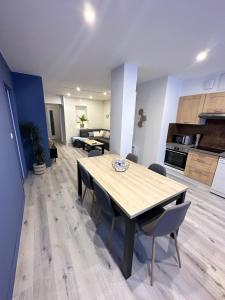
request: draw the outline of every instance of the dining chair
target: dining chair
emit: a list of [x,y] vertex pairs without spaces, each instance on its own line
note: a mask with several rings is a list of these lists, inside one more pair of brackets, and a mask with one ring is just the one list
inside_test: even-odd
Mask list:
[[159,164],[155,163],[152,164],[147,168],[155,172],[164,176],[165,176],[167,175],[166,168],[163,166]]
[[97,181],[93,179],[93,186],[96,198],[96,204],[100,206],[101,212],[103,212],[107,215],[112,218],[111,228],[109,237],[108,242],[108,246],[110,251],[111,251],[111,247],[113,234],[115,227],[116,223],[116,219],[120,216],[119,212],[115,209],[115,207],[112,202],[109,195],[104,189]]
[[88,154],[88,158],[89,157],[101,156],[102,154],[102,152],[100,150],[96,149],[92,150],[90,150]]
[[91,215],[92,215],[94,203],[95,201],[95,196],[93,188],[93,182],[91,177],[84,167],[80,164],[79,163],[79,168],[82,181],[85,186],[84,192],[82,198],[82,203],[83,203],[86,193],[86,192],[88,188],[91,192],[92,190],[92,200]]
[[128,153],[130,154],[127,154],[126,159],[127,159],[135,163],[137,163],[138,159],[138,157],[132,153]]
[[152,209],[152,210],[144,214],[137,218],[137,222],[142,232],[147,235],[152,237],[152,250],[150,283],[152,287],[153,283],[153,274],[155,255],[155,245],[156,237],[164,236],[166,235],[173,234],[174,238],[176,251],[177,253],[179,268],[181,268],[181,264],[180,255],[178,247],[177,236],[178,230],[184,220],[186,214],[189,207],[191,203],[190,201],[185,201],[187,202],[177,205],[165,209],[161,207]]

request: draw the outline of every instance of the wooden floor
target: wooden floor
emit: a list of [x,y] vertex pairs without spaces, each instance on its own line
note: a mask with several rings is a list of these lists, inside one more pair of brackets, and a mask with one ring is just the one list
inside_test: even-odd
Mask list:
[[91,194],[89,193],[83,207],[77,202],[76,179],[76,158],[86,155],[84,151],[67,146],[59,146],[59,157],[56,163],[42,176],[29,175],[25,185],[26,193],[26,201],[13,299],[39,300],[90,299],[184,299],[225,299],[225,199],[210,194],[207,187],[187,179],[183,175],[171,171],[169,176],[188,185],[190,188],[186,198],[191,200],[192,204],[179,234],[182,268],[178,269],[173,240],[168,237],[157,238],[156,255],[155,280],[154,287],[150,287],[148,271],[151,252],[151,238],[138,233],[135,242],[135,254],[133,260],[133,275],[128,280],[124,279],[118,266],[121,261],[123,245],[123,236],[124,228],[122,220],[117,226],[113,241],[112,256],[108,251],[106,244],[110,227],[110,221],[104,216],[97,227],[89,215]]

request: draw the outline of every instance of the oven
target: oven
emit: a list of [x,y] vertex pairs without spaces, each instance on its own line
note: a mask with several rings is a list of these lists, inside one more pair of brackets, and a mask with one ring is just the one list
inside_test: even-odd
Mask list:
[[176,168],[180,170],[184,170],[185,168],[188,152],[188,150],[182,147],[171,146],[167,146],[166,150],[165,159],[164,163],[172,167]]

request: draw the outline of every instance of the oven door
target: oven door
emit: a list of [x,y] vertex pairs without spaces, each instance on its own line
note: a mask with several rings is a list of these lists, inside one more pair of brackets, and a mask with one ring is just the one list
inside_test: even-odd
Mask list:
[[186,153],[170,149],[166,149],[165,162],[165,164],[184,171],[185,167],[188,153]]

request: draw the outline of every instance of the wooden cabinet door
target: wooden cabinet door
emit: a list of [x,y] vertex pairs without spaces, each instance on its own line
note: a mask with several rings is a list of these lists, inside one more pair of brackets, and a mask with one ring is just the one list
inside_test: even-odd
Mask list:
[[199,124],[199,115],[203,110],[204,103],[205,99],[205,94],[201,94],[199,95],[186,96],[180,97],[180,98],[177,116],[177,123],[197,124]]
[[204,102],[203,112],[208,113],[225,113],[225,92],[220,92],[222,93],[214,93],[206,94],[205,103]]
[[184,174],[186,176],[211,186],[213,180],[217,165],[218,161],[218,156],[216,156],[199,152],[191,151],[189,151],[186,165]]

